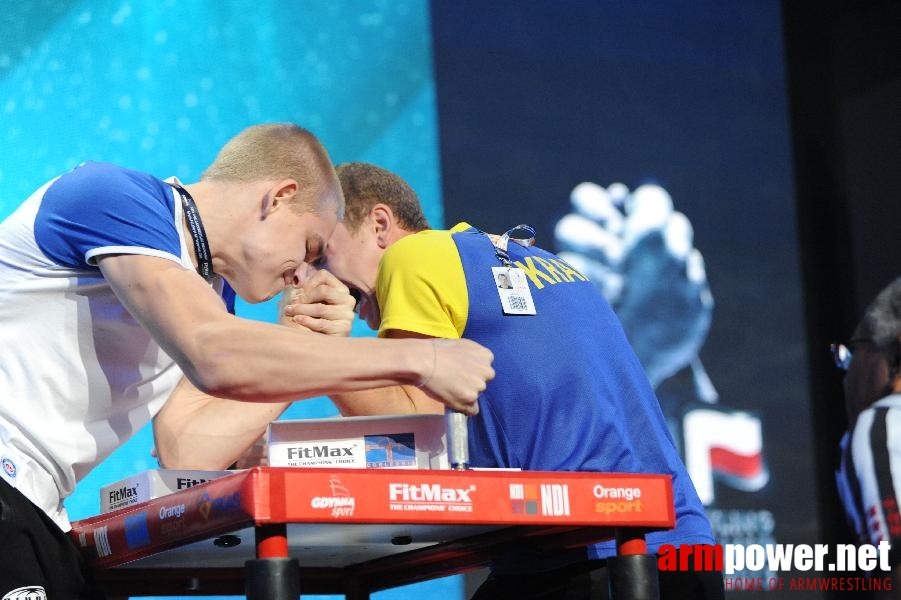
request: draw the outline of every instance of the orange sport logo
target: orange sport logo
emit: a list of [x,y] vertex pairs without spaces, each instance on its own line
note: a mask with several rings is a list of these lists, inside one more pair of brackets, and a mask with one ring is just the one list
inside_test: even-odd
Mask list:
[[643,511],[641,498],[642,490],[636,487],[608,487],[598,484],[593,487],[593,494],[596,499],[595,506],[595,512],[602,514],[623,513],[639,513]]

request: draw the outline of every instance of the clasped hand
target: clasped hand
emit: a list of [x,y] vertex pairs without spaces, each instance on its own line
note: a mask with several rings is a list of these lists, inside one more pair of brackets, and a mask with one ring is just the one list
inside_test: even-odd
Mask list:
[[306,269],[295,278],[295,285],[286,288],[279,303],[279,321],[283,324],[304,328],[310,331],[338,336],[349,336],[355,316],[354,309],[356,303],[347,286],[326,270],[318,270],[308,264]]

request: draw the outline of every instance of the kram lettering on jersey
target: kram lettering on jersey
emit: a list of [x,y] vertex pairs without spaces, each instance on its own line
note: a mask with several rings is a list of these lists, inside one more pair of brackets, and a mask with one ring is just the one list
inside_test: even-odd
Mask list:
[[570,283],[576,281],[587,281],[586,277],[577,271],[565,261],[557,257],[551,258],[543,258],[539,256],[527,256],[521,261],[515,261],[514,264],[526,274],[537,289],[543,289],[545,285],[555,285],[559,283]]

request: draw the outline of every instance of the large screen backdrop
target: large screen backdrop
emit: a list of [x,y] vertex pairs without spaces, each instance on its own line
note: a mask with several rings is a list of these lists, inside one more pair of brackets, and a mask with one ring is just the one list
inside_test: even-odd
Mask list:
[[[616,308],[647,370],[722,543],[812,543],[818,540],[800,282],[778,1],[740,2],[481,2],[476,0],[379,2],[158,2],[37,0],[5,6],[0,18],[0,215],[5,215],[42,182],[86,159],[110,160],[158,174],[194,181],[222,144],[246,124],[290,119],[311,128],[325,142],[336,162],[367,159],[399,172],[418,189],[432,224],[462,220],[495,232],[523,222],[537,227],[540,243],[564,254],[594,279]],[[67,504],[75,519],[98,511],[98,486],[153,465],[149,432],[145,431],[88,477]],[[328,400],[298,402],[287,417],[334,415]],[[275,307],[241,305],[240,314],[271,321]],[[436,599],[461,595],[453,577],[437,584]],[[440,122],[441,170],[437,159],[435,88]]]
[[539,245],[556,250],[592,279],[614,306],[653,384],[721,544],[814,543],[819,537],[798,244],[796,228],[779,1],[593,2],[537,3],[461,1],[432,3],[446,222],[465,221],[498,234],[522,222],[537,228]]
[[[335,162],[371,160],[404,175],[419,191],[431,223],[442,223],[428,7],[426,0],[327,0],[307,2],[193,0],[132,3],[127,0],[86,0],[78,2],[31,0],[4,4],[0,18],[0,217],[4,217],[42,183],[88,159],[111,161],[164,177],[176,175],[185,182],[196,181],[223,143],[246,126],[262,122],[293,121],[310,129],[322,139]],[[150,454],[152,438],[148,427],[88,476],[66,503],[73,520],[99,512],[99,487],[156,465]],[[454,577],[414,586],[421,598],[451,598],[460,596],[461,578]],[[333,415],[335,410],[326,398],[295,404],[285,416],[291,418]],[[273,321],[275,305],[238,305],[239,315]],[[375,593],[376,598],[408,598],[410,589]]]

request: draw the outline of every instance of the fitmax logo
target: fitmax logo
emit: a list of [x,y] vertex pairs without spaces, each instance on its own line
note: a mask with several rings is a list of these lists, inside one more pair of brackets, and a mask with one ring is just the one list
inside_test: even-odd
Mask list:
[[209,481],[211,480],[199,478],[198,479],[182,477],[178,477],[176,480],[177,489],[179,490],[189,488]]
[[137,487],[138,486],[130,487],[123,486],[123,487],[109,492],[109,502],[113,503],[122,501],[138,496]]
[[419,485],[391,483],[389,487],[390,501],[421,502],[441,502],[472,503],[470,494],[476,490],[474,484],[467,489],[459,488],[446,488],[438,484],[427,484]]
[[323,444],[323,446],[307,447],[291,447],[287,448],[287,457],[289,460],[294,459],[333,458],[338,457],[353,457],[353,453],[352,448],[346,447],[331,447]]

